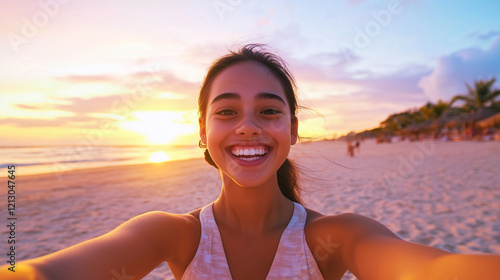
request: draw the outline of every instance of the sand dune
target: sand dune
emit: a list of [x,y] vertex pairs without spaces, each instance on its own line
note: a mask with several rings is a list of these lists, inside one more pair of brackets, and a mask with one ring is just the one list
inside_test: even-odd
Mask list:
[[[291,155],[306,173],[302,178],[306,206],[325,214],[336,214],[344,212],[354,212],[374,218],[384,224],[404,239],[434,246],[454,252],[469,253],[500,253],[500,177],[498,157],[500,153],[500,142],[433,142],[377,144],[371,141],[362,142],[360,152],[353,158],[346,156],[346,145],[342,142],[325,141],[313,143],[302,143],[294,147]],[[220,188],[216,170],[201,159],[190,160],[158,164],[112,167],[71,171],[63,173],[23,176],[21,167],[18,172],[17,188],[18,216],[18,260],[37,257],[106,233],[135,215],[154,210],[176,213],[184,213],[203,206],[216,199]],[[162,265],[143,279],[173,279],[167,265]],[[355,279],[350,274],[343,279]],[[5,201],[5,193],[0,198]]]

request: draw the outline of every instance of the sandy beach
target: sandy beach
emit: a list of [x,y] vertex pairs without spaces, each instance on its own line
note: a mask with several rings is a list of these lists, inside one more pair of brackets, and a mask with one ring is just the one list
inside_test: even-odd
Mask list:
[[[500,172],[499,167],[500,141],[480,142],[397,142],[381,144],[368,140],[361,143],[360,151],[352,158],[347,155],[345,142],[327,141],[308,143],[301,143],[293,147],[291,156],[303,169],[302,183],[304,190],[303,196],[307,207],[325,214],[337,214],[345,212],[355,212],[378,220],[404,239],[434,246],[453,252],[466,253],[500,253]],[[16,180],[17,202],[17,259],[21,260],[40,256],[106,233],[136,215],[155,210],[177,213],[185,213],[208,204],[217,198],[220,188],[216,170],[201,159],[141,165],[111,167],[70,171],[64,173],[23,176],[21,167]],[[173,279],[167,265],[163,264],[143,279]],[[7,191],[0,194],[3,206],[7,198]],[[2,230],[2,240],[7,240],[5,226]],[[343,279],[356,279],[348,274]]]

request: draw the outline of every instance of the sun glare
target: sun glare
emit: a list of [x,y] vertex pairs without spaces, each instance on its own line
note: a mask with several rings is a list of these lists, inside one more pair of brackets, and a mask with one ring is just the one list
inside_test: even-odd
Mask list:
[[161,151],[156,151],[158,152],[153,153],[150,158],[150,161],[155,163],[159,163],[164,162],[169,160],[170,158],[165,152]]
[[191,112],[179,111],[163,111],[161,112],[134,112],[133,116],[135,120],[122,123],[122,128],[129,130],[145,135],[147,138],[148,144],[162,145],[169,144],[176,144],[176,141],[179,137],[197,133],[197,119],[198,119],[196,111]]

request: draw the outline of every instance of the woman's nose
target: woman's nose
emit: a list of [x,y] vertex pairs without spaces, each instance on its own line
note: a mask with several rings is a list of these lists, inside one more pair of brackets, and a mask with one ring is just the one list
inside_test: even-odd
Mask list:
[[262,130],[256,119],[252,116],[244,116],[241,120],[236,130],[236,134],[244,136],[253,135],[259,135],[262,131]]

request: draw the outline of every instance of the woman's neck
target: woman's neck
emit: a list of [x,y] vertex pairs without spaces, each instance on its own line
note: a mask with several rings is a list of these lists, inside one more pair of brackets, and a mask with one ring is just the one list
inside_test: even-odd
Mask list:
[[277,183],[277,179],[272,180],[263,185],[255,187],[243,187],[237,184],[229,178],[223,178],[223,185],[221,194],[214,205],[214,214],[218,225],[227,228],[232,231],[241,232],[251,235],[260,235],[283,227],[287,225],[293,213],[293,203],[282,194]]

